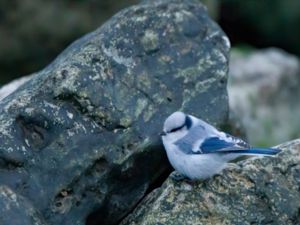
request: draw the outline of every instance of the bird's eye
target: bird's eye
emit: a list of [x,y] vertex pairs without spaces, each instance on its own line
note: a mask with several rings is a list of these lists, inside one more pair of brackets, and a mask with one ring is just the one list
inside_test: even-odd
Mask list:
[[169,131],[169,133],[175,132],[181,129],[186,125],[184,123],[182,126],[174,128]]

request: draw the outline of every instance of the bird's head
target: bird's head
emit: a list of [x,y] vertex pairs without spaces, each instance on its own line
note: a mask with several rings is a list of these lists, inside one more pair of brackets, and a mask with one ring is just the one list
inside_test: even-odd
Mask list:
[[192,127],[193,123],[192,117],[182,112],[174,112],[165,120],[163,128],[163,132],[161,134],[163,140],[167,140],[173,142],[181,138],[187,134],[189,129]]

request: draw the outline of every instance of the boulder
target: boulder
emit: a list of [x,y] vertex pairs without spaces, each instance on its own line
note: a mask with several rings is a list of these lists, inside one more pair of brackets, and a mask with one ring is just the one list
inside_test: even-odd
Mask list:
[[294,225],[300,223],[300,175],[300,139],[298,139],[278,146],[284,151],[274,157],[258,157],[243,161],[222,171],[221,173],[208,180],[201,182],[192,183],[174,181],[170,178],[161,186],[148,195],[130,215],[126,219],[122,221],[121,225],[158,225],[162,224],[166,225],[171,224],[202,225],[228,224],[232,225],[245,224],[283,224]]
[[[115,13],[124,8],[139,2],[139,0],[116,0],[102,1],[88,0],[82,1],[58,0],[24,0],[20,1],[0,1],[0,61],[0,86],[25,74],[29,74],[33,72],[41,69],[48,64],[68,45],[75,39],[95,29],[107,20]],[[219,0],[204,0],[204,4],[207,6],[209,15],[215,20],[217,19],[219,10]]]
[[228,89],[230,108],[230,117],[237,121],[244,127],[249,141],[252,145],[265,146],[269,146],[276,145],[283,142],[300,137],[300,120],[299,122],[300,107],[298,103],[300,96],[300,59],[279,49],[271,48],[245,53],[237,50],[232,51],[230,64]]
[[[162,128],[162,121],[175,110],[182,110],[200,117],[215,125],[219,125],[227,119],[228,105],[226,88],[227,78],[229,42],[224,33],[207,15],[205,8],[197,0],[162,0],[144,2],[126,9],[117,14],[97,30],[76,41],[57,57],[55,61],[38,73],[14,92],[0,101],[0,186],[8,187],[0,190],[2,196],[9,190],[19,206],[1,209],[5,218],[0,225],[11,225],[15,216],[30,222],[31,216],[26,212],[20,213],[20,207],[29,205],[30,212],[38,216],[39,220],[50,225],[69,224],[116,224],[131,211],[144,195],[158,185],[169,172],[170,168],[158,134]],[[0,205],[4,205],[7,198],[0,196]]]

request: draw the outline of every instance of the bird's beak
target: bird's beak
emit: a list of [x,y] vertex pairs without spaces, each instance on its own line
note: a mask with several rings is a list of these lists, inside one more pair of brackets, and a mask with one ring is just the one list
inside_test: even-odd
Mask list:
[[165,130],[164,132],[163,130],[162,132],[158,134],[161,136],[165,136],[166,134]]

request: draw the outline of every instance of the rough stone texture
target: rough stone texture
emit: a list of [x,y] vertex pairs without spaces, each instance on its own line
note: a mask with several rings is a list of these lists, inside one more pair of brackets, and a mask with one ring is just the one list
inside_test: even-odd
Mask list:
[[0,224],[26,225],[47,225],[45,222],[29,201],[23,197],[12,191],[9,187],[5,186],[0,186]]
[[[25,74],[28,74],[41,69],[50,62],[69,44],[82,35],[95,29],[115,13],[121,9],[139,2],[139,0],[111,0],[107,1],[103,0],[78,0],[74,1],[68,0],[23,0],[21,1],[0,1],[0,86],[12,80]],[[219,10],[219,0],[204,0],[203,3],[207,6],[209,15],[215,20],[217,19]]]
[[[8,187],[17,197],[17,201],[28,202],[47,224],[69,224],[84,225],[87,217],[87,224],[115,224],[128,213],[165,173],[170,170],[158,134],[162,127],[162,121],[173,111],[182,110],[200,117],[216,125],[220,125],[227,118],[228,108],[226,88],[229,41],[217,25],[209,19],[203,6],[198,1],[166,0],[145,2],[122,11],[97,30],[85,36],[68,47],[56,60],[13,93],[0,101],[0,184]],[[20,216],[18,207],[6,208],[5,215]],[[12,225],[6,220],[1,225]],[[29,220],[30,216],[25,215],[23,220]],[[6,201],[4,197],[0,201]]]
[[133,225],[137,224],[142,225],[179,224],[196,225],[214,225],[219,224],[236,225],[241,224],[246,225],[259,224],[281,225],[279,224],[293,225],[300,224],[300,139],[278,146],[284,151],[275,157],[255,158],[241,162],[235,167],[231,167],[226,169],[220,174],[206,181],[191,184],[184,182],[173,181],[169,178],[161,187],[155,190],[144,199],[131,215],[122,222],[122,225],[128,224]]
[[243,53],[236,50],[232,51],[230,64],[228,89],[231,117],[240,122],[245,129],[248,137],[249,142],[253,145],[266,146],[276,145],[285,141],[294,139],[300,137],[300,120],[299,122],[300,108],[299,102],[300,96],[300,60],[296,57],[285,52],[279,49],[271,48],[247,53]]

